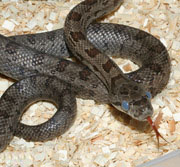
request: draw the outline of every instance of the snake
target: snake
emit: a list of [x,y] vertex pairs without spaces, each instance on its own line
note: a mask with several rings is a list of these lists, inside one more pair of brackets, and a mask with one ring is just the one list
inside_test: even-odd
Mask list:
[[[0,34],[0,73],[16,81],[5,91],[0,100],[0,151],[4,151],[14,136],[21,137],[28,141],[47,141],[61,135],[69,129],[74,123],[76,116],[76,98],[88,99],[92,99],[98,102],[110,104],[116,108],[117,112],[122,112],[139,121],[148,121],[152,123],[150,117],[152,117],[153,111],[151,100],[154,96],[161,92],[167,84],[170,76],[170,60],[168,52],[166,48],[161,41],[145,31],[128,26],[119,24],[105,23],[97,23],[97,19],[106,15],[118,9],[124,1],[120,0],[85,0],[80,3],[71,10],[67,16],[65,21],[64,28],[43,33],[20,35],[7,37]],[[21,123],[22,116],[29,106],[36,102],[42,100],[46,100],[52,102],[57,108],[56,113],[48,120],[41,124],[32,126]],[[140,67],[136,70],[125,74],[113,60],[111,56],[129,59]],[[68,59],[71,57],[75,58],[75,61]]]

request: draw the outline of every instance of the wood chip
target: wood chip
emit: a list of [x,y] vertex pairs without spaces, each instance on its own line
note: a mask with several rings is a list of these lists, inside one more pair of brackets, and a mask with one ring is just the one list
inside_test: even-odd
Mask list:
[[173,132],[174,132],[176,128],[175,127],[175,123],[174,119],[170,120],[168,122],[169,129],[171,134],[173,134]]
[[173,117],[175,121],[175,122],[179,122],[180,120],[180,113],[175,113],[174,115],[173,113]]
[[159,113],[154,122],[155,125],[158,130],[160,124],[162,120],[163,114],[164,113],[160,112]]
[[12,22],[7,20],[5,20],[2,26],[4,28],[10,31],[13,31],[15,26],[16,25]]
[[128,72],[132,71],[131,65],[129,63],[123,66],[124,71]]

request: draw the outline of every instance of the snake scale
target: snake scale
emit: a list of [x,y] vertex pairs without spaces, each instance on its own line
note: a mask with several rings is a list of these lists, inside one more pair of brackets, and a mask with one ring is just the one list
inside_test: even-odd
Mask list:
[[[14,135],[32,141],[42,141],[49,140],[64,133],[74,122],[76,115],[76,102],[75,98],[78,97],[85,99],[93,99],[99,102],[111,104],[119,111],[125,112],[133,118],[140,121],[148,120],[153,115],[153,109],[150,100],[150,96],[154,97],[158,93],[165,87],[168,81],[170,73],[170,61],[168,53],[163,44],[157,39],[151,35],[141,30],[124,25],[95,23],[95,20],[100,17],[115,10],[122,4],[122,0],[85,0],[72,9],[68,15],[63,29],[56,30],[44,33],[6,37],[0,34],[0,73],[17,81],[11,86],[7,90],[2,96],[0,100],[0,151],[3,151],[11,141]],[[42,124],[35,126],[30,126],[20,123],[22,115],[29,105],[40,100],[46,100],[50,101],[56,105],[57,111],[52,118]],[[108,55],[129,59],[138,65],[139,69],[125,75]],[[78,58],[76,62],[65,59],[71,56]]]

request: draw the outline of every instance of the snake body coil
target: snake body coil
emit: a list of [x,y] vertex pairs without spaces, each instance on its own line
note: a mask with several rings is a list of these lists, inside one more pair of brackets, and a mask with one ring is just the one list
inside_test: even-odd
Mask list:
[[[12,139],[14,135],[21,137],[27,140],[38,141],[43,141],[51,139],[62,134],[71,126],[75,119],[76,113],[76,106],[75,97],[87,99],[93,99],[99,102],[112,104],[118,109],[126,113],[135,119],[143,121],[154,113],[150,102],[149,95],[153,97],[165,87],[168,81],[170,72],[170,62],[168,53],[166,49],[160,41],[151,35],[143,31],[128,26],[112,24],[91,24],[95,19],[117,8],[122,2],[122,0],[85,0],[74,8],[67,17],[64,29],[57,30],[45,33],[8,37],[0,36],[0,73],[16,80],[16,81],[3,95],[0,100],[0,151],[4,150]],[[21,117],[28,105],[40,100],[48,100],[54,103],[57,107],[57,111],[55,115],[45,123],[35,126],[30,126],[20,123]],[[119,68],[107,55],[116,56],[129,59],[139,65],[140,69],[128,74],[123,74]],[[79,59],[82,64],[77,63],[64,59],[72,55]]]

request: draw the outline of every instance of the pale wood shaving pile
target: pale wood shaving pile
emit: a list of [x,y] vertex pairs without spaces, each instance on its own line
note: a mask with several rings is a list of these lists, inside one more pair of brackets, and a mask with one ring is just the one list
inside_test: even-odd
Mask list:
[[[150,131],[146,133],[139,131],[134,127],[128,125],[120,120],[115,118],[117,115],[112,114],[113,109],[107,105],[97,104],[91,100],[85,100],[77,99],[78,109],[78,114],[75,123],[70,130],[60,137],[48,142],[27,142],[22,139],[15,137],[6,150],[0,154],[0,166],[5,167],[11,166],[12,167],[75,167],[132,167],[148,161],[174,150],[180,148],[180,0],[125,0],[119,10],[104,19],[103,22],[117,23],[129,25],[149,32],[161,40],[168,50],[171,58],[172,70],[170,79],[166,89],[152,100],[155,113],[154,112],[153,121],[157,116],[156,123],[159,127],[159,131],[169,143],[160,140],[161,145],[158,151],[156,138],[154,132]],[[46,2],[37,2],[33,1],[23,2],[16,0],[15,2],[3,0],[0,4],[0,33],[6,36],[29,33],[36,33],[45,31],[49,31],[63,27],[66,16],[71,9],[82,0],[66,0]],[[30,124],[35,124],[46,121],[56,110],[52,104],[41,102],[33,105],[23,117],[23,122]],[[127,72],[134,69],[134,65],[128,61],[118,59],[117,62],[123,70]],[[0,95],[13,83],[2,76],[0,79]]]

